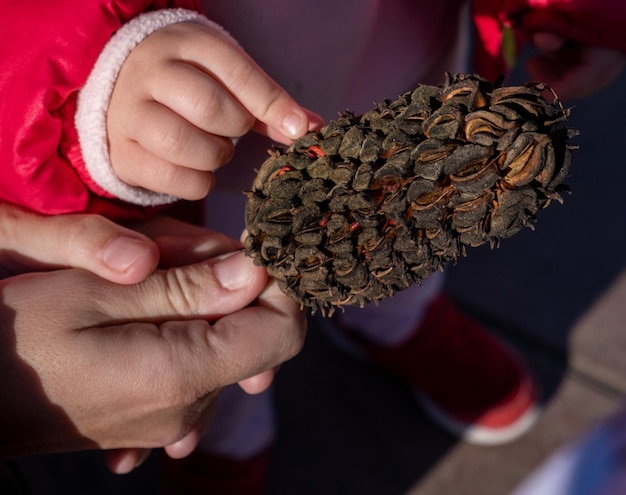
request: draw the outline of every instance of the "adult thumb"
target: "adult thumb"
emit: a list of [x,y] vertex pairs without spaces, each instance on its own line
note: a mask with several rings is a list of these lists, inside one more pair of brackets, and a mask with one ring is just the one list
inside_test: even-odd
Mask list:
[[97,304],[99,308],[98,317],[102,321],[91,321],[91,325],[105,325],[139,321],[157,323],[195,319],[211,321],[242,309],[252,302],[263,290],[267,282],[267,273],[262,268],[255,266],[250,258],[246,257],[242,250],[194,264],[157,270],[142,282],[132,285],[121,285],[94,282],[100,295],[92,304]]
[[99,215],[75,214],[45,216],[26,211],[10,205],[0,205],[0,232],[2,232],[2,246],[6,253],[11,254],[11,262],[7,269],[7,275],[63,267],[83,268],[109,281],[125,284],[135,283],[141,281],[156,268],[159,257],[157,245],[147,237],[115,223]]

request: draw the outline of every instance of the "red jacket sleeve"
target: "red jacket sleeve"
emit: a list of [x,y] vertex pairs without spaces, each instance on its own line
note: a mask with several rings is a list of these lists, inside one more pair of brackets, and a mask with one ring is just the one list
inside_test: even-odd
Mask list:
[[507,69],[503,59],[502,42],[504,29],[509,28],[515,37],[518,51],[532,34],[538,32],[550,32],[571,41],[585,45],[609,48],[626,52],[626,37],[623,32],[626,21],[626,2],[613,0],[473,0],[472,5],[478,40],[475,57],[476,68],[483,76],[494,79],[505,73]]
[[78,92],[86,81],[103,47],[119,27],[143,12],[165,8],[180,7],[199,11],[197,0],[109,0],[95,1],[69,0],[54,1],[44,0],[10,0],[3,5],[3,25],[0,31],[0,95],[0,200],[19,205],[46,214],[55,214],[85,211],[103,213],[111,217],[134,216],[143,212],[139,207],[127,207],[109,196],[90,180],[83,163],[74,122]]

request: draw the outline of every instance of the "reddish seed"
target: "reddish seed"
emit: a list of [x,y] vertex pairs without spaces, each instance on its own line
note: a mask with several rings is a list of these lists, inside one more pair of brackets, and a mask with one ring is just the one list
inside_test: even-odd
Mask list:
[[322,157],[326,155],[322,149],[317,145],[313,145],[308,148],[308,153],[307,151],[308,156],[312,158],[317,157]]
[[293,169],[293,167],[287,165],[282,167],[278,170],[278,175],[281,176],[287,172],[292,171]]
[[319,225],[322,227],[326,227],[328,222],[328,220],[331,214],[329,211],[325,216],[324,218],[319,221]]
[[359,222],[355,221],[356,222],[352,222],[349,227],[350,231],[353,232],[359,228],[360,226]]

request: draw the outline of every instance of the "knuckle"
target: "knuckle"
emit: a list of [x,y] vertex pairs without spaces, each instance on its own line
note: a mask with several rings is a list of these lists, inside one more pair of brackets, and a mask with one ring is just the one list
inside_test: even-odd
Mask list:
[[212,161],[214,165],[214,168],[218,168],[224,165],[229,162],[232,158],[234,154],[234,142],[230,139],[221,139],[212,151]]
[[250,60],[246,58],[242,58],[236,63],[232,64],[226,78],[232,92],[238,92],[243,90],[250,85],[251,80],[252,80],[257,69],[256,65]]
[[246,111],[241,113],[241,122],[239,123],[237,131],[233,133],[235,135],[232,137],[240,137],[246,134],[251,131],[254,125],[256,120],[254,116]]
[[[263,102],[256,108],[254,113],[257,118],[264,120],[268,118],[274,113],[277,106],[283,99],[284,93],[280,87],[274,84],[262,84],[259,86],[258,72],[261,70],[252,60],[244,59],[238,63],[233,65],[228,76],[229,85],[232,92],[236,94],[247,93],[250,87],[255,84],[258,88],[254,92],[256,95],[261,89],[263,97],[259,100]],[[250,116],[251,120],[246,123],[250,124],[254,124],[254,116]]]
[[220,136],[231,137],[239,137],[244,135],[251,130],[255,122],[254,116],[242,106],[240,102],[229,96],[230,101],[225,101],[222,94],[218,101],[218,97],[212,102],[203,102],[203,108],[199,112],[203,121],[206,122],[207,128],[215,129],[215,134]]
[[191,270],[187,267],[186,269],[177,267],[168,270],[166,273],[166,282],[167,298],[172,309],[178,314],[184,316],[193,316],[198,314],[201,307],[201,300],[198,296],[204,292],[202,285],[195,275],[195,271]]
[[234,154],[234,144],[231,139],[219,136],[211,136],[202,144],[197,156],[201,158],[198,159],[198,169],[206,171],[213,171],[228,163],[232,158]]
[[[92,251],[94,247],[93,243],[99,239],[99,237],[110,230],[110,225],[109,221],[97,215],[75,215],[69,222],[64,225],[64,235],[66,244],[68,247],[68,251],[77,255],[82,256]],[[108,239],[107,235],[103,237]],[[89,233],[89,235],[84,234]]]
[[211,85],[210,88],[205,88],[201,93],[197,94],[192,104],[199,121],[206,121],[210,122],[223,118],[225,113],[225,103],[223,93],[217,85]]
[[166,128],[162,128],[155,136],[156,143],[164,149],[164,157],[174,157],[185,156],[185,154],[193,148],[193,133],[191,128],[181,123],[182,124],[173,125]]
[[215,181],[213,172],[187,171],[183,180],[180,186],[174,188],[175,190],[172,194],[186,200],[194,201],[205,198],[213,187]]
[[272,88],[266,98],[262,107],[260,108],[258,116],[260,120],[265,121],[269,121],[276,112],[277,107],[279,107],[283,99],[283,92],[278,88]]

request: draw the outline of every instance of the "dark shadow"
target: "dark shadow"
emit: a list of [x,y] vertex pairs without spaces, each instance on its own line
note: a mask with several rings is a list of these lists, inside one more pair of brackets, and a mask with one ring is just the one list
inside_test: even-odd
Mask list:
[[[15,310],[0,301],[0,360],[2,372],[1,388],[2,406],[0,410],[0,449],[5,457],[0,463],[0,494],[82,495],[97,494],[107,495],[121,493],[150,494],[158,493],[158,483],[153,474],[147,475],[150,469],[151,461],[129,476],[118,476],[109,472],[105,464],[102,451],[85,449],[98,449],[98,445],[81,434],[63,408],[50,401],[35,370],[18,355],[16,347],[15,320]],[[29,444],[17,451],[11,446],[22,445],[21,438],[29,438]],[[68,453],[50,453],[51,450],[66,451]],[[19,255],[8,255],[17,261]],[[26,455],[29,449],[37,455]],[[22,437],[22,432],[27,432],[28,437]],[[125,487],[133,490],[124,491]]]
[[[2,390],[3,404],[0,410],[0,423],[2,427],[0,434],[0,455],[7,457],[18,456],[31,449],[40,452],[63,445],[69,450],[96,447],[95,443],[82,435],[62,408],[49,400],[37,373],[17,352],[14,326],[15,320],[15,311],[0,302],[0,317],[1,327],[0,338],[0,362],[2,362]],[[45,332],[46,328],[41,328],[41,332]],[[69,444],[67,439],[73,439]]]
[[306,344],[301,354],[283,366],[276,380],[276,398],[279,435],[274,454],[270,494],[329,495],[357,494],[362,495],[399,495],[404,493],[442,459],[457,440],[433,425],[418,406],[408,387],[371,365],[354,359],[334,347],[323,333],[312,324],[309,330]]
[[21,358],[17,351],[16,344],[15,321],[16,317],[14,309],[4,304],[3,299],[0,303],[0,361],[2,369],[2,408],[0,408],[0,423],[2,427],[0,434],[0,454],[5,458],[13,459],[4,466],[2,486],[2,493],[14,493],[21,485],[24,489],[24,479],[17,474],[16,466],[19,461],[15,459],[30,449],[35,452],[45,452],[49,445],[63,445],[64,439],[76,439],[74,443],[65,445],[67,449],[96,447],[95,443],[82,436],[63,409],[49,400],[35,370]]
[[153,455],[138,468],[129,474],[123,475],[114,474],[109,471],[104,461],[102,451],[91,451],[57,454],[38,455],[20,459],[14,462],[15,469],[24,481],[29,491],[25,492],[29,495],[159,495],[161,491],[157,457]]

